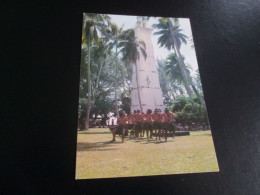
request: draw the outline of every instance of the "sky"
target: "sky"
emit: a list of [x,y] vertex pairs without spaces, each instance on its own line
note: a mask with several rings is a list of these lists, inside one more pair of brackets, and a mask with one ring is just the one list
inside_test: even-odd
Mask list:
[[[195,49],[192,49],[191,46],[190,39],[194,40],[192,39],[192,33],[190,25],[190,20],[187,18],[179,18],[179,21],[180,27],[183,31],[181,32],[184,34],[188,37],[187,44],[188,45],[182,44],[181,47],[181,52],[182,54],[185,58],[185,63],[190,64],[192,68],[191,74],[195,74],[194,73],[198,68],[197,60],[195,52]],[[136,26],[137,16],[133,16],[113,15],[108,15],[111,17],[111,21],[117,24],[120,28],[123,24],[123,29],[125,30],[130,28],[134,28]],[[158,37],[159,36],[153,35],[152,38],[153,45],[154,49],[155,57],[159,59],[166,59],[169,53],[169,51],[168,50],[164,48],[160,48],[157,43]],[[148,23],[150,28],[155,23],[157,23],[158,19],[159,18],[151,17]],[[156,32],[156,29],[154,29],[154,32]]]

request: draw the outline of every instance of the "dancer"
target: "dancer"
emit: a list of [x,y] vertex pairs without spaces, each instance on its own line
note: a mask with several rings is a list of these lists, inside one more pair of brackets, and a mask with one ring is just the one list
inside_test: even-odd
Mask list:
[[149,140],[149,131],[153,130],[152,129],[152,114],[151,116],[152,110],[148,109],[147,110],[146,114],[143,115],[143,130],[146,131],[146,135],[148,140]]
[[137,109],[137,112],[134,116],[135,123],[136,137],[140,137],[139,136],[141,137],[142,127],[142,116],[139,109],[138,111]]
[[122,138],[122,142],[124,142],[125,133],[126,131],[126,127],[128,119],[128,118],[125,112],[123,111],[122,110],[119,114],[119,117],[117,121],[119,126],[118,127],[118,132],[121,133]]
[[165,108],[165,113],[163,115],[164,122],[163,127],[163,135],[165,139],[166,142],[167,140],[167,133],[169,132],[173,134],[172,136],[174,137],[174,134],[176,130],[176,127],[174,123],[175,121],[175,114],[168,111],[170,110],[167,108]]
[[153,124],[153,129],[155,130],[156,140],[157,141],[158,136],[160,140],[160,136],[161,122],[161,114],[160,114],[158,109],[155,109],[153,114],[152,115],[152,120],[154,121]]

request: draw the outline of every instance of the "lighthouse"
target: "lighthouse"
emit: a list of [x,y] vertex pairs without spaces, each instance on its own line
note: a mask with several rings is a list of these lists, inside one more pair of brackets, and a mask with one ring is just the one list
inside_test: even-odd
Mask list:
[[[135,110],[139,110],[145,113],[150,108],[153,112],[156,108],[164,111],[165,106],[163,104],[162,91],[160,85],[156,62],[154,55],[154,51],[152,41],[151,41],[153,29],[148,27],[147,18],[143,17],[137,17],[137,23],[135,29],[135,35],[137,38],[137,40],[141,40],[145,43],[146,49],[147,58],[145,59],[141,53],[139,58],[136,63],[136,66],[133,66],[132,82],[131,97],[132,97],[131,104],[131,113]],[[137,93],[139,89],[139,94]],[[138,79],[135,78],[138,76]],[[136,70],[137,67],[137,72]],[[138,86],[137,84],[138,81]]]

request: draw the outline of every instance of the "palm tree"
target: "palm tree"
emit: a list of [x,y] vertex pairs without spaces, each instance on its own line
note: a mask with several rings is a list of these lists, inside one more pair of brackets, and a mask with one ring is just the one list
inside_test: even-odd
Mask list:
[[[170,77],[170,79],[180,84],[184,82],[184,80],[182,76],[180,67],[178,59],[176,53],[170,53],[167,58],[164,63],[164,64],[166,71],[166,75]],[[191,69],[190,65],[186,65],[185,64],[184,69],[186,73],[186,74],[190,76],[190,69]]]
[[[159,40],[158,38],[158,43],[160,46],[161,47],[166,47],[169,51],[173,48],[177,56],[177,47],[181,45],[181,41],[182,42],[186,43],[186,35],[182,34],[180,31],[181,31],[178,26],[173,26],[169,18],[160,18],[158,24],[154,24],[153,27],[159,29],[160,29],[160,31],[153,33],[156,35],[160,35]],[[180,55],[178,55],[177,60],[180,62],[178,63],[180,70],[181,74],[184,82],[183,81],[186,90],[189,96],[191,104],[194,108],[194,102],[192,96],[192,92],[188,83],[185,72],[183,66],[182,68],[183,64],[180,61]],[[178,38],[179,39],[176,39],[174,33],[172,32],[175,32]]]
[[[170,27],[172,37],[175,44],[174,45],[176,49],[175,48],[175,52],[177,51],[179,62],[183,65],[181,66],[185,73],[189,83],[191,86],[193,90],[197,96],[202,106],[205,108],[205,102],[200,95],[198,91],[193,83],[192,79],[189,73],[185,67],[184,60],[184,59],[181,54],[180,49],[181,44],[182,42],[186,44],[187,44],[186,38],[188,37],[180,32],[183,30],[179,29],[179,23],[178,19],[174,19],[174,25],[172,25],[172,20],[170,19],[168,19],[168,23],[171,28]],[[175,29],[177,30],[174,30]]]
[[175,53],[171,53],[167,58],[164,63],[164,64],[166,71],[166,75],[167,75],[174,81],[178,83],[183,83],[184,81],[183,77],[182,76],[180,67],[179,63],[177,59],[177,55]]
[[107,59],[108,57],[111,53],[111,47],[108,41],[107,37],[104,37],[99,40],[99,41],[95,43],[95,47],[93,51],[93,61],[96,62],[97,69],[98,70],[94,72],[97,72],[95,80],[93,83],[92,92],[92,97],[93,97],[92,101],[95,102],[95,99],[99,85],[100,77],[104,67],[110,60]]
[[165,100],[170,100],[168,101],[175,99],[180,95],[182,95],[182,97],[184,93],[183,88],[183,79],[182,79],[179,66],[176,64],[178,63],[176,58],[175,54],[170,54],[168,58],[165,60],[157,60],[160,83]]
[[122,26],[120,29],[115,23],[111,23],[110,26],[108,33],[108,37],[110,38],[111,42],[111,47],[114,47],[115,49],[115,68],[116,72],[115,83],[115,97],[116,111],[117,117],[119,117],[118,106],[117,87],[118,89],[117,83],[118,85],[118,57],[119,53],[118,52],[118,48],[119,44],[122,39],[122,30],[123,32]]
[[98,34],[104,32],[108,25],[108,24],[104,23],[110,21],[110,17],[106,15],[102,14],[84,14],[83,17],[83,41],[82,45],[87,45],[88,49],[88,60],[87,69],[88,89],[88,106],[87,111],[85,128],[87,129],[89,126],[89,118],[91,107],[93,103],[91,100],[91,79],[90,75],[91,59],[91,50],[92,42],[94,41],[98,41]]
[[127,30],[122,32],[122,39],[123,39],[119,44],[120,49],[121,47],[120,53],[122,53],[122,60],[126,62],[127,65],[132,65],[135,67],[136,79],[137,87],[137,91],[140,109],[142,113],[143,112],[140,94],[139,80],[138,75],[137,64],[141,56],[140,53],[144,56],[145,60],[147,56],[145,49],[146,51],[146,48],[145,43],[141,40],[137,40],[134,29],[129,29]]
[[178,19],[174,19],[174,23],[171,18],[160,18],[158,24],[154,24],[153,27],[161,30],[153,34],[158,35],[160,35],[158,42],[159,43],[161,47],[165,47],[169,50],[173,49],[175,51],[180,69],[181,74],[183,78],[184,84],[188,94],[189,94],[191,104],[194,108],[194,102],[192,98],[192,93],[190,87],[191,86],[195,93],[198,97],[202,105],[205,106],[205,102],[204,101],[200,96],[198,92],[193,84],[192,80],[185,67],[184,60],[182,56],[180,51],[180,47],[182,43],[187,44],[186,38],[187,39],[188,37],[180,32],[183,31],[179,28],[179,24]]

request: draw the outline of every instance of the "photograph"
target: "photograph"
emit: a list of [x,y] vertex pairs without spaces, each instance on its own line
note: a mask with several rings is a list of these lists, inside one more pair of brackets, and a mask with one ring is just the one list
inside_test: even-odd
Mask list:
[[115,15],[92,13],[83,13],[82,24],[82,38],[81,51],[78,112],[77,142],[75,179],[91,179],[148,176],[213,172],[219,172],[219,168],[210,125],[200,77],[199,67],[196,56],[196,46],[194,42],[189,18],[176,18],[141,16]]

